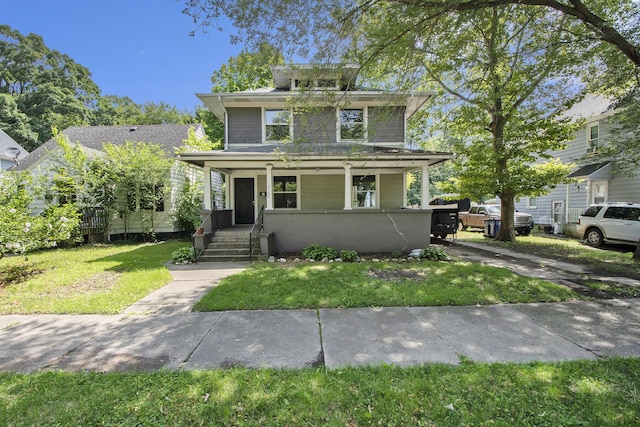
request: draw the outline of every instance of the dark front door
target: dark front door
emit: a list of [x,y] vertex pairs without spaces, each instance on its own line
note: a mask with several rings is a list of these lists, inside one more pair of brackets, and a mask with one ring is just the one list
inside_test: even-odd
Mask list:
[[234,182],[235,210],[235,224],[254,224],[254,182],[253,178],[235,178]]

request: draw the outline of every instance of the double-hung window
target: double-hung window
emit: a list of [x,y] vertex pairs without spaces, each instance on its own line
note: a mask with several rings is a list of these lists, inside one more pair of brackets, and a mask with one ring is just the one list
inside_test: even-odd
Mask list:
[[275,176],[274,178],[273,188],[274,208],[279,209],[297,209],[297,204],[298,188],[296,176]]
[[596,122],[596,124],[591,124],[587,126],[587,153],[594,153],[598,150],[599,144],[599,126]]
[[373,208],[377,207],[376,176],[374,175],[352,175],[352,207]]
[[289,110],[279,109],[267,109],[265,112],[265,141],[282,141],[290,139],[290,133],[291,115]]
[[339,141],[361,141],[365,139],[365,109],[352,108],[338,109],[338,133]]

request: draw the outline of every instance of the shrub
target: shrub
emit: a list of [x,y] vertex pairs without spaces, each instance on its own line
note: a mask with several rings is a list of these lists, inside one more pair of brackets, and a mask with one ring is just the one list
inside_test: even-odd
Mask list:
[[392,252],[391,255],[392,258],[401,258],[403,256],[403,252],[396,250]]
[[193,262],[195,261],[195,253],[193,247],[182,247],[172,252],[172,259],[175,264],[183,264]]
[[303,249],[302,253],[303,259],[321,260],[325,258],[329,259],[329,260],[337,258],[337,250],[332,247],[315,244]]
[[422,259],[426,259],[436,261],[447,261],[450,259],[447,253],[443,249],[432,246],[422,249],[419,257]]
[[342,250],[340,253],[340,258],[345,262],[353,262],[357,260],[358,258],[358,253],[354,250]]

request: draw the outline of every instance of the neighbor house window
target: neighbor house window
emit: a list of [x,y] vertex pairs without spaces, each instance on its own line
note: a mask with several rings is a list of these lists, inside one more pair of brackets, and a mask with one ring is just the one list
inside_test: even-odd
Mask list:
[[527,208],[537,208],[537,198],[535,197],[531,197],[527,198]]
[[352,178],[352,207],[376,208],[377,199],[376,194],[376,175],[354,175]]
[[587,153],[595,153],[599,146],[599,124],[593,125],[587,125]]
[[290,135],[290,110],[265,110],[265,141],[281,141],[289,139]]
[[339,129],[339,140],[344,141],[357,141],[365,139],[365,109],[340,109],[338,113]]
[[275,176],[273,186],[274,208],[281,209],[297,209],[297,197],[298,189],[296,176]]

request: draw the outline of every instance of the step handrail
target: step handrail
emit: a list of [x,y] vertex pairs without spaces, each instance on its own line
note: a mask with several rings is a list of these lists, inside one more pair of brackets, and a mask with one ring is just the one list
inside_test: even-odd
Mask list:
[[255,238],[253,236],[258,237],[260,232],[264,229],[264,206],[262,206],[254,223],[251,229],[249,236],[249,261],[252,262],[254,243]]

